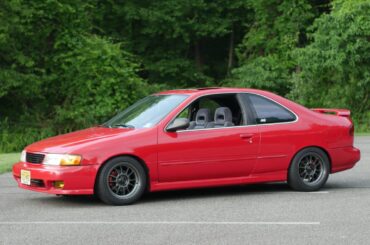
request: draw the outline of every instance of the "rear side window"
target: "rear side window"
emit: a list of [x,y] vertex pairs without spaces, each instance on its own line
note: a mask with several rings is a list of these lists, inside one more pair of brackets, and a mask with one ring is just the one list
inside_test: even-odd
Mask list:
[[249,93],[249,98],[256,113],[257,118],[256,119],[257,124],[272,123],[289,122],[294,121],[296,120],[296,116],[291,112],[282,106],[268,99],[258,95],[250,94]]

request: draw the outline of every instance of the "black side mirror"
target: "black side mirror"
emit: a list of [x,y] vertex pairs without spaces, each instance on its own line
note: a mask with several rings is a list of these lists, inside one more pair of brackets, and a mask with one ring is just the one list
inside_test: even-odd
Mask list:
[[177,132],[175,131],[180,130],[188,128],[190,124],[189,119],[185,118],[177,118],[167,127],[167,131],[170,132]]

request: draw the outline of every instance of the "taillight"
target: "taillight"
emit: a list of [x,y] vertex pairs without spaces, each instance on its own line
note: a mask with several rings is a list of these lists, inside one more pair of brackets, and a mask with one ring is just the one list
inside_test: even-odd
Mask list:
[[354,125],[352,121],[349,131],[350,136],[354,136]]

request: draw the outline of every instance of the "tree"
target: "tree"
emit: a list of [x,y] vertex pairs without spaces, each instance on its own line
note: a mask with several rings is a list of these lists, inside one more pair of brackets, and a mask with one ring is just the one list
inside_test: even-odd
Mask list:
[[253,21],[248,28],[246,33],[241,43],[237,48],[237,51],[240,67],[234,69],[230,78],[226,80],[226,84],[231,86],[254,87],[273,91],[285,96],[290,90],[291,84],[288,82],[292,73],[296,67],[294,60],[292,58],[292,51],[297,47],[304,44],[305,40],[304,34],[306,29],[312,22],[317,12],[316,8],[311,5],[310,1],[304,0],[288,0],[282,1],[260,0],[251,1],[252,8],[254,13]]
[[112,36],[125,42],[129,51],[140,57],[144,67],[142,76],[152,83],[167,84],[171,87],[207,86],[215,83],[224,78],[229,69],[233,67],[234,53],[234,47],[242,35],[242,25],[248,20],[249,8],[246,1],[202,0],[184,1],[180,0],[142,1],[126,0],[128,1],[108,2],[101,3],[100,7],[104,9],[104,15],[97,22],[103,34]]
[[56,112],[55,117],[59,127],[65,130],[71,130],[101,122],[107,119],[149,93],[156,91],[155,86],[149,87],[137,74],[139,67],[134,60],[132,55],[122,50],[120,44],[112,44],[109,40],[96,36],[83,36],[73,42],[67,42],[72,47],[54,58],[59,67],[55,72],[61,83],[58,91],[62,93],[62,100],[60,104],[55,105]]
[[[345,107],[352,110],[356,120],[360,120],[364,125],[369,125],[370,63],[370,18],[369,0],[197,0],[187,1],[177,0],[143,1],[127,0],[108,1],[94,0],[50,0],[46,1],[8,0],[0,2],[0,131],[0,152],[19,150],[27,144],[44,137],[100,123],[139,98],[160,89],[187,87],[217,86],[222,85],[261,88],[289,96],[307,106]],[[369,126],[363,126],[361,130],[369,130]]]
[[[0,3],[0,26],[1,30],[0,41],[0,110],[12,120],[19,119],[19,114],[23,115],[23,120],[57,122],[62,122],[65,130],[78,128],[99,121],[102,115],[108,116],[118,109],[127,106],[134,100],[149,93],[150,89],[145,89],[144,82],[138,75],[139,66],[132,55],[122,49],[122,45],[113,43],[111,39],[98,36],[93,34],[94,27],[91,16],[96,6],[96,1],[65,1],[52,0],[48,1],[4,1]],[[95,109],[91,110],[91,105],[95,103]],[[78,119],[77,115],[85,115]],[[17,114],[11,113],[17,110]]]
[[370,105],[369,101],[370,89],[370,2],[363,0],[338,0],[333,3],[333,9],[329,14],[325,14],[316,20],[311,30],[310,35],[311,43],[305,47],[297,49],[295,53],[300,72],[294,75],[292,79],[294,86],[290,96],[295,99],[308,106],[314,107],[318,106],[350,108],[354,113],[356,119],[370,120]]
[[148,86],[139,76],[140,66],[135,57],[126,51],[121,43],[114,42],[111,38],[99,36],[94,34],[95,27],[91,17],[96,8],[96,1],[91,0],[61,1],[56,0],[42,1],[0,1],[0,118],[1,138],[0,151],[13,151],[22,149],[24,146],[44,137],[90,126],[99,123],[103,120],[126,107],[135,100],[156,89]]

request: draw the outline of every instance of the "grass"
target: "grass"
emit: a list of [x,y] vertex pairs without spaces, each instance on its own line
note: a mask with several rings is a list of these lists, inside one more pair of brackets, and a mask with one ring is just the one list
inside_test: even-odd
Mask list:
[[19,160],[20,154],[21,153],[6,153],[4,154],[0,154],[0,174],[3,173],[11,171],[13,164],[17,162]]
[[355,136],[370,136],[370,132],[357,132],[356,131]]

